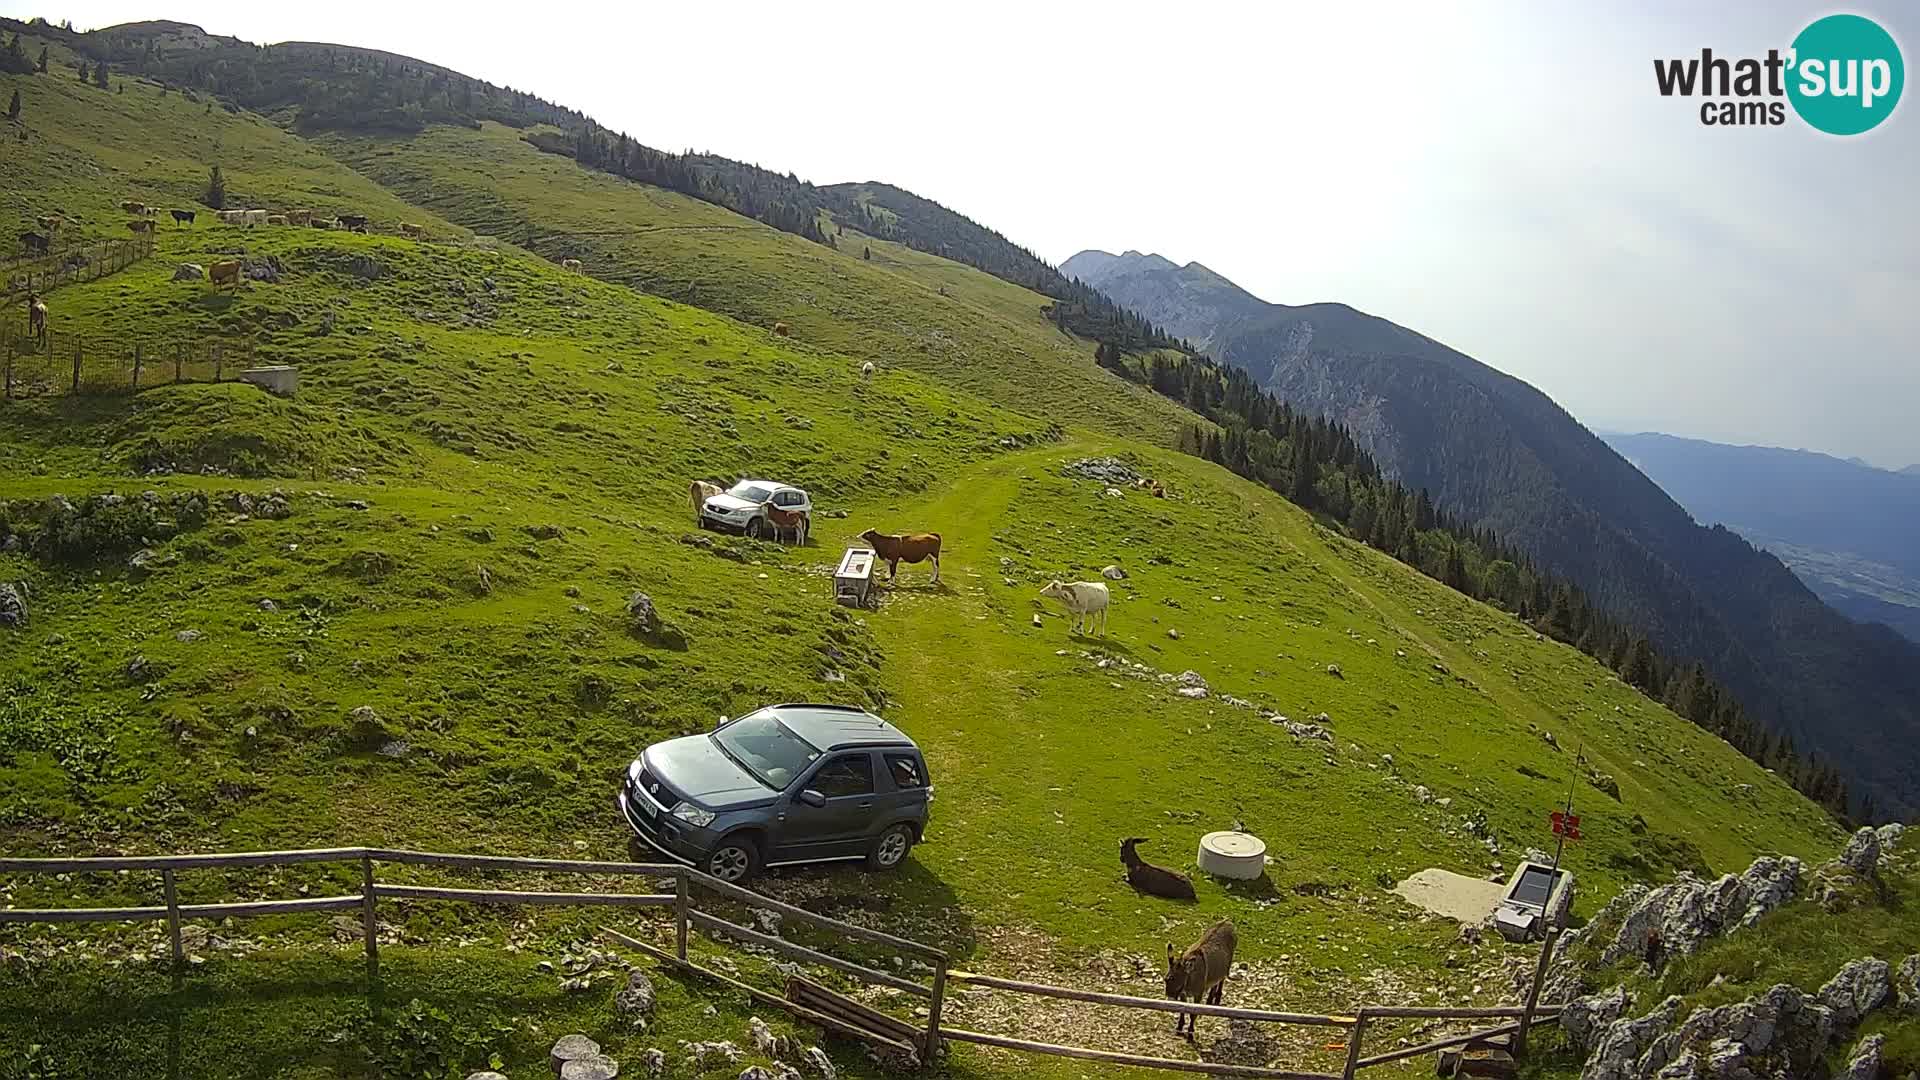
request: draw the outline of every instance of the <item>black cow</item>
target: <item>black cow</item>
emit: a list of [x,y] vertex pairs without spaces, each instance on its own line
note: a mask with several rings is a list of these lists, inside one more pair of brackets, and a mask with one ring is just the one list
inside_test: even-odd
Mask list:
[[195,212],[186,210],[172,209],[170,213],[177,226],[183,224],[190,226],[194,224],[196,216]]
[[29,231],[20,233],[21,244],[27,249],[45,255],[50,249],[50,241],[48,236]]

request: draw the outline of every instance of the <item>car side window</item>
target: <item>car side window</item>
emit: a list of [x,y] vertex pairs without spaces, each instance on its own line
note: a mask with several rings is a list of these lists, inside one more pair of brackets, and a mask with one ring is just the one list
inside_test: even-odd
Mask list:
[[919,760],[912,755],[896,755],[890,754],[885,757],[888,771],[896,788],[901,789],[910,789],[924,787],[926,783]]
[[816,774],[810,787],[829,798],[872,794],[875,790],[874,778],[870,753],[858,753],[838,756],[825,763]]

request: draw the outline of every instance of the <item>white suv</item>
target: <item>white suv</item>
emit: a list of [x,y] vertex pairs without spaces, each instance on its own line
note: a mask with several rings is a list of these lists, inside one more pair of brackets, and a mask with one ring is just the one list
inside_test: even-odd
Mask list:
[[700,524],[703,528],[742,533],[753,538],[773,538],[777,536],[776,526],[769,518],[770,508],[788,514],[799,513],[810,522],[811,502],[806,490],[772,481],[744,479],[722,494],[708,498],[701,507]]

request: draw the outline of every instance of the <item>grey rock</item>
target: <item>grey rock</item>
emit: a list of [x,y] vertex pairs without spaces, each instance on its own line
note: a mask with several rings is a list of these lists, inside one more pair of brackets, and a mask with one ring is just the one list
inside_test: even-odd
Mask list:
[[1208,694],[1206,687],[1183,687],[1175,690],[1176,695],[1197,700],[1206,698]]
[[196,281],[205,278],[205,270],[202,265],[193,263],[183,263],[176,267],[171,280],[176,281]]
[[175,636],[176,641],[185,644],[191,644],[201,640],[203,635],[199,631],[192,629],[184,629],[177,632]]
[[1748,905],[1738,924],[1743,927],[1751,926],[1766,914],[1792,899],[1799,887],[1803,863],[1798,858],[1790,856],[1780,857],[1764,856],[1755,860],[1741,877],[1748,894]]
[[1205,679],[1195,671],[1190,669],[1182,672],[1175,680],[1185,687],[1196,687],[1205,689],[1208,685]]
[[1897,994],[1899,1007],[1902,1011],[1910,1013],[1920,1013],[1920,952],[1908,956],[1899,963],[1892,980]]
[[1884,1066],[1883,1049],[1886,1038],[1883,1034],[1874,1034],[1860,1041],[1849,1054],[1846,1066],[1835,1080],[1878,1080]]
[[647,1048],[642,1055],[642,1066],[649,1077],[660,1077],[665,1075],[668,1062],[666,1054],[658,1048]]
[[274,612],[279,610],[277,603],[270,599],[263,598],[259,601],[257,606],[259,610],[266,612]]
[[598,1043],[584,1034],[575,1033],[561,1036],[550,1049],[549,1062],[555,1077],[561,1076],[563,1068],[568,1062],[599,1055],[600,1047]]
[[738,1073],[738,1080],[778,1080],[777,1075],[766,1068],[759,1066],[750,1066]]
[[1624,987],[1617,985],[1610,990],[1568,1002],[1561,1013],[1560,1027],[1574,1046],[1584,1050],[1592,1047],[1601,1034],[1617,1021],[1632,1002]]
[[1106,484],[1124,486],[1133,484],[1140,476],[1136,471],[1118,458],[1108,456],[1076,460],[1062,469],[1067,475],[1101,482]]
[[704,1071],[711,1066],[719,1064],[731,1065],[737,1063],[742,1055],[740,1049],[732,1042],[724,1041],[698,1042],[682,1044],[690,1063],[696,1072]]
[[1125,580],[1128,576],[1127,572],[1122,568],[1116,565],[1110,565],[1103,568],[1101,572],[1102,576],[1110,580]]
[[615,995],[615,1013],[634,1026],[644,1027],[654,1010],[656,1003],[655,990],[649,978],[641,970],[635,969],[629,972],[627,986]]
[[28,618],[27,591],[24,583],[12,583],[0,582],[0,626],[17,627],[25,625]]
[[1617,1019],[1606,1027],[1594,1042],[1581,1075],[1581,1080],[1645,1080],[1647,1073],[1640,1070],[1641,1058],[1649,1048],[1670,1026],[1681,1005],[1681,999],[1677,996],[1668,998],[1646,1015],[1632,1019]]
[[1883,856],[1893,853],[1898,847],[1903,837],[1905,826],[1897,822],[1882,825],[1876,830]]
[[1835,1022],[1850,1029],[1869,1013],[1883,1005],[1892,995],[1891,967],[1886,961],[1876,958],[1860,958],[1848,963],[1817,992],[1819,1003],[1832,1011]]
[[636,591],[630,595],[627,605],[628,616],[633,629],[641,633],[654,633],[660,629],[660,617],[651,598],[644,592]]
[[606,1055],[598,1053],[568,1061],[562,1064],[559,1074],[560,1080],[613,1080],[618,1076],[619,1066],[616,1060]]
[[469,1074],[465,1080],[509,1080],[503,1074],[492,1071],[482,1071]]
[[819,1046],[809,1046],[799,1056],[802,1069],[808,1074],[824,1080],[837,1080],[837,1070],[828,1055]]
[[1297,738],[1314,739],[1332,743],[1332,734],[1319,724],[1303,723],[1280,718],[1278,722],[1291,736]]
[[750,1016],[748,1023],[748,1034],[755,1052],[765,1057],[773,1057],[778,1049],[778,1041],[767,1024],[759,1016]]
[[1858,876],[1870,879],[1875,877],[1878,871],[1881,849],[1879,833],[1872,827],[1862,826],[1851,838],[1839,858],[1839,862]]
[[1337,678],[1344,678],[1343,672],[1339,664],[1328,664],[1326,668],[1326,673],[1330,676]]

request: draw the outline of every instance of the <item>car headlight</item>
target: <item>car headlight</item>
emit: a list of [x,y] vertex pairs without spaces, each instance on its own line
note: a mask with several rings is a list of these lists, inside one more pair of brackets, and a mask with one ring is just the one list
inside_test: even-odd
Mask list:
[[644,767],[644,762],[640,759],[636,759],[630,763],[627,774],[631,783],[638,784],[640,775]]
[[714,812],[701,808],[690,803],[683,802],[672,811],[672,816],[676,819],[695,827],[704,827],[712,823],[716,816]]

